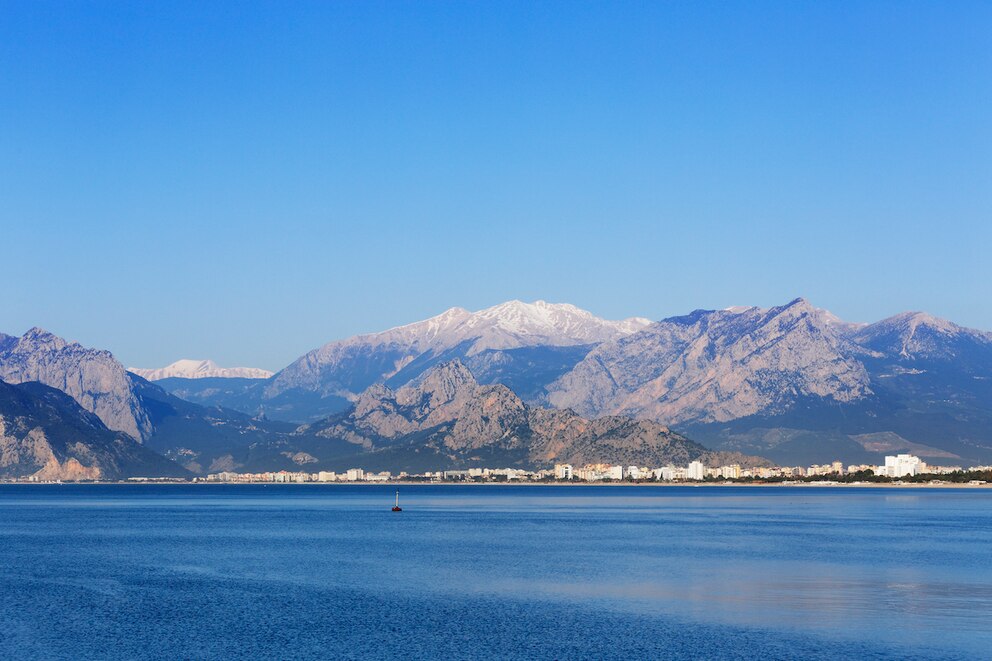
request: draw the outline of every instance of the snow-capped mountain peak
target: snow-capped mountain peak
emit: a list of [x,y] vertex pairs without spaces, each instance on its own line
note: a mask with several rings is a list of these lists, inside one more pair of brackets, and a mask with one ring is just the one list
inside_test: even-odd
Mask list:
[[396,327],[384,331],[332,342],[314,351],[329,353],[343,345],[357,343],[409,345],[418,351],[449,349],[468,340],[473,340],[470,355],[489,349],[503,349],[534,345],[569,346],[602,342],[638,331],[652,323],[648,319],[637,317],[616,321],[602,319],[573,305],[549,303],[539,300],[532,303],[513,300],[475,312],[459,307],[453,307],[438,315],[425,320]]
[[532,303],[513,300],[474,313],[465,323],[465,331],[479,331],[481,341],[474,348],[476,352],[489,348],[509,348],[495,336],[509,334],[522,344],[530,344],[529,338],[538,338],[551,344],[565,345],[601,342],[634,332],[650,324],[649,319],[633,318],[620,321],[613,321],[602,319],[571,304],[557,304],[539,300]]
[[[572,305],[536,301],[532,303],[513,300],[474,312],[456,306],[428,319],[379,332],[331,342],[306,354],[276,375],[266,392],[270,398],[295,387],[351,398],[377,380],[390,378],[420,358],[411,369],[422,370],[431,357],[453,352],[465,359],[487,352],[534,347],[578,347],[597,344],[637,332],[651,324],[648,319],[634,318],[617,321],[605,320]],[[361,375],[360,379],[342,375]]]
[[258,368],[243,367],[225,368],[219,366],[212,360],[181,359],[163,368],[152,369],[128,368],[129,371],[149,381],[155,381],[167,378],[183,378],[192,379],[213,377],[218,378],[241,378],[264,379],[271,377],[273,372]]
[[960,326],[949,321],[924,312],[913,311],[901,313],[864,327],[857,334],[855,338],[858,342],[877,350],[897,355],[905,359],[935,357],[954,358],[958,352],[952,345],[962,342],[983,346],[992,346],[992,334],[978,330]]

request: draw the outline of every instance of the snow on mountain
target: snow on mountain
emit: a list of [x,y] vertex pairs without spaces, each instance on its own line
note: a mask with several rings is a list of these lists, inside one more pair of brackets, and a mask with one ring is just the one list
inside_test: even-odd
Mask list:
[[461,337],[478,337],[471,350],[469,355],[488,349],[499,349],[538,345],[563,346],[603,342],[635,332],[650,324],[650,320],[642,318],[631,318],[619,321],[612,321],[601,319],[586,311],[569,304],[552,304],[540,300],[530,304],[515,300],[477,312],[469,317],[457,334]]
[[437,316],[377,333],[357,336],[343,341],[330,343],[317,351],[344,343],[393,344],[407,344],[419,350],[452,348],[467,340],[473,340],[467,355],[473,355],[488,349],[501,349],[540,345],[563,346],[597,343],[635,332],[652,323],[648,319],[634,318],[618,321],[604,320],[571,304],[553,304],[540,300],[530,304],[514,300],[473,313],[458,307],[452,308]]
[[904,359],[921,359],[932,358],[953,359],[960,356],[970,347],[981,347],[992,349],[992,333],[966,328],[923,312],[905,312],[861,328],[852,338],[860,344],[875,350]]
[[181,359],[163,368],[152,369],[136,368],[131,367],[127,370],[150,381],[155,381],[168,378],[178,378],[193,379],[214,377],[219,378],[234,378],[265,379],[271,377],[273,373],[264,369],[245,367],[224,368],[219,366],[212,360]]
[[651,324],[648,319],[634,318],[617,321],[605,320],[569,304],[554,304],[543,301],[528,303],[515,300],[476,312],[456,307],[432,318],[383,331],[332,342],[308,353],[277,374],[265,391],[270,398],[293,387],[349,397],[361,392],[373,382],[390,377],[424,354],[437,355],[457,347],[462,357],[470,357],[485,351],[540,346],[558,347],[596,344],[634,333]]

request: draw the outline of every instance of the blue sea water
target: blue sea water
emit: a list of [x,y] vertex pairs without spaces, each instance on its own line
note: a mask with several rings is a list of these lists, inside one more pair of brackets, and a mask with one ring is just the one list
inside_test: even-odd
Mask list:
[[323,485],[0,485],[0,657],[48,659],[187,658],[473,659],[844,658],[990,658],[992,649],[992,491],[968,489],[673,487],[401,486],[403,513],[391,513],[394,487]]

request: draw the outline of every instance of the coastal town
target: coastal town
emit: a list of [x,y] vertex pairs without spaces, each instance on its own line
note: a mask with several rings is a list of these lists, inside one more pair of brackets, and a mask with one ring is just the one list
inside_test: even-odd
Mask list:
[[633,482],[703,483],[710,482],[786,482],[813,479],[820,482],[847,477],[900,479],[927,475],[937,479],[941,476],[976,474],[992,471],[992,466],[978,466],[965,469],[960,466],[930,466],[915,455],[901,454],[885,457],[884,465],[844,465],[839,461],[820,465],[785,467],[743,467],[737,464],[709,467],[699,461],[694,461],[685,466],[643,467],[634,465],[592,464],[577,467],[570,464],[556,464],[553,468],[534,471],[516,468],[474,468],[410,473],[374,472],[355,467],[344,471],[295,472],[282,470],[256,473],[242,473],[227,471],[209,474],[194,481],[220,483],[293,483],[474,482],[578,482],[594,483]]

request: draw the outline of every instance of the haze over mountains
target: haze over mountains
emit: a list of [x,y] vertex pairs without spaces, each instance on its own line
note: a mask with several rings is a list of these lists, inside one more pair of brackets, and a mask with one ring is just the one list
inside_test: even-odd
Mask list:
[[415,465],[443,467],[483,462],[533,466],[556,460],[649,463],[695,456],[715,458],[718,451],[757,455],[786,464],[830,461],[874,462],[883,454],[909,450],[935,463],[992,462],[992,335],[920,313],[905,313],[870,325],[847,323],[801,299],[771,309],[747,307],[701,311],[652,323],[640,318],[609,322],[569,305],[513,301],[474,313],[456,307],[428,320],[380,332],[329,342],[265,379],[257,371],[224,371],[208,361],[180,361],[168,368],[141,372],[159,380],[153,383],[125,370],[108,352],[84,348],[36,328],[19,338],[0,335],[0,380],[13,384],[38,381],[65,392],[111,431],[126,434],[197,472],[244,467],[361,465],[397,469]]

